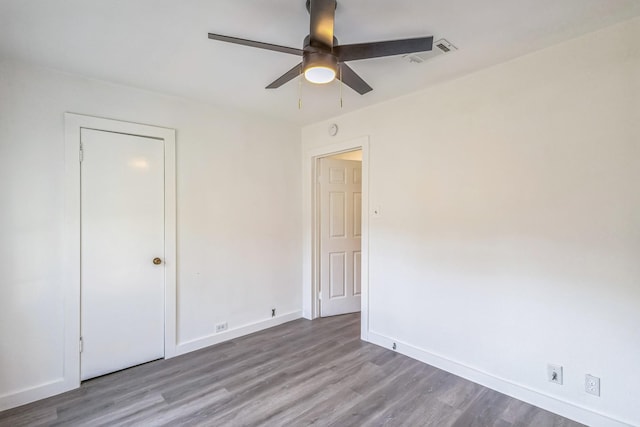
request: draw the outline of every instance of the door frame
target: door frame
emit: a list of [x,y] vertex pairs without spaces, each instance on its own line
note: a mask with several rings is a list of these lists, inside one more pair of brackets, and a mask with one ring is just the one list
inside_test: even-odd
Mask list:
[[70,113],[64,113],[65,129],[65,227],[65,253],[64,332],[64,358],[63,381],[69,390],[80,387],[80,344],[81,238],[81,193],[80,146],[81,128],[132,135],[164,140],[164,256],[165,260],[164,343],[165,360],[177,354],[176,325],[177,318],[176,307],[176,172],[175,129],[153,126]]
[[361,339],[368,341],[369,321],[369,200],[369,137],[365,136],[303,151],[303,214],[303,317],[310,319],[319,318],[319,275],[320,239],[318,215],[319,206],[318,195],[317,171],[320,158],[356,150],[362,150],[362,193],[361,278]]

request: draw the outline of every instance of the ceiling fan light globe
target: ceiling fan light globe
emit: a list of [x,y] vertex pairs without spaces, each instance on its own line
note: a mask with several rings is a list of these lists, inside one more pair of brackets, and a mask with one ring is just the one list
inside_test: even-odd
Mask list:
[[338,62],[337,57],[328,52],[315,50],[317,51],[306,51],[303,56],[303,69],[306,80],[312,83],[321,84],[325,84],[331,82],[336,78],[338,67]]
[[332,82],[336,78],[336,73],[334,69],[328,67],[322,66],[313,66],[306,69],[304,73],[305,79],[311,83],[320,84],[324,84]]

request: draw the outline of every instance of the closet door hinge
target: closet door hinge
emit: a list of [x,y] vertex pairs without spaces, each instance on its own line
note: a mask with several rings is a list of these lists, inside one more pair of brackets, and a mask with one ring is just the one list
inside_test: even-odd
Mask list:
[[84,352],[83,351],[83,339],[81,336],[79,340],[79,345],[80,353]]
[[79,152],[79,161],[82,162],[83,160],[83,146],[81,142]]

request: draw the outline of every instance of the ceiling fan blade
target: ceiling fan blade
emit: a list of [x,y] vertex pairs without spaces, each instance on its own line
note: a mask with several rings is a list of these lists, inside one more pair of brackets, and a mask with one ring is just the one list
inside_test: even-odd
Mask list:
[[310,16],[310,45],[314,47],[326,48],[331,49],[333,46],[335,13],[336,5],[336,0],[310,0],[309,10]]
[[299,49],[283,46],[266,43],[244,39],[233,37],[210,33],[207,34],[209,39],[222,41],[232,43],[248,46],[258,48],[275,51],[302,56],[303,52],[301,49]]
[[339,65],[340,69],[337,77],[345,84],[350,87],[361,95],[369,92],[373,90],[358,74],[345,63],[342,63]]
[[338,57],[340,61],[347,61],[374,58],[432,50],[433,40],[433,36],[426,37],[376,42],[355,44],[335,46],[333,51]]
[[266,89],[273,89],[278,88],[293,79],[298,76],[302,73],[302,63],[299,63],[276,80],[266,87]]

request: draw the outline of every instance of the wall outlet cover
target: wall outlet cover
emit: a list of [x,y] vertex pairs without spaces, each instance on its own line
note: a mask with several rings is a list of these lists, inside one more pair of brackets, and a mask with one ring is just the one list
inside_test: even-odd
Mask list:
[[589,394],[591,394],[595,396],[600,396],[600,378],[598,377],[593,376],[589,374],[585,374],[585,392]]

